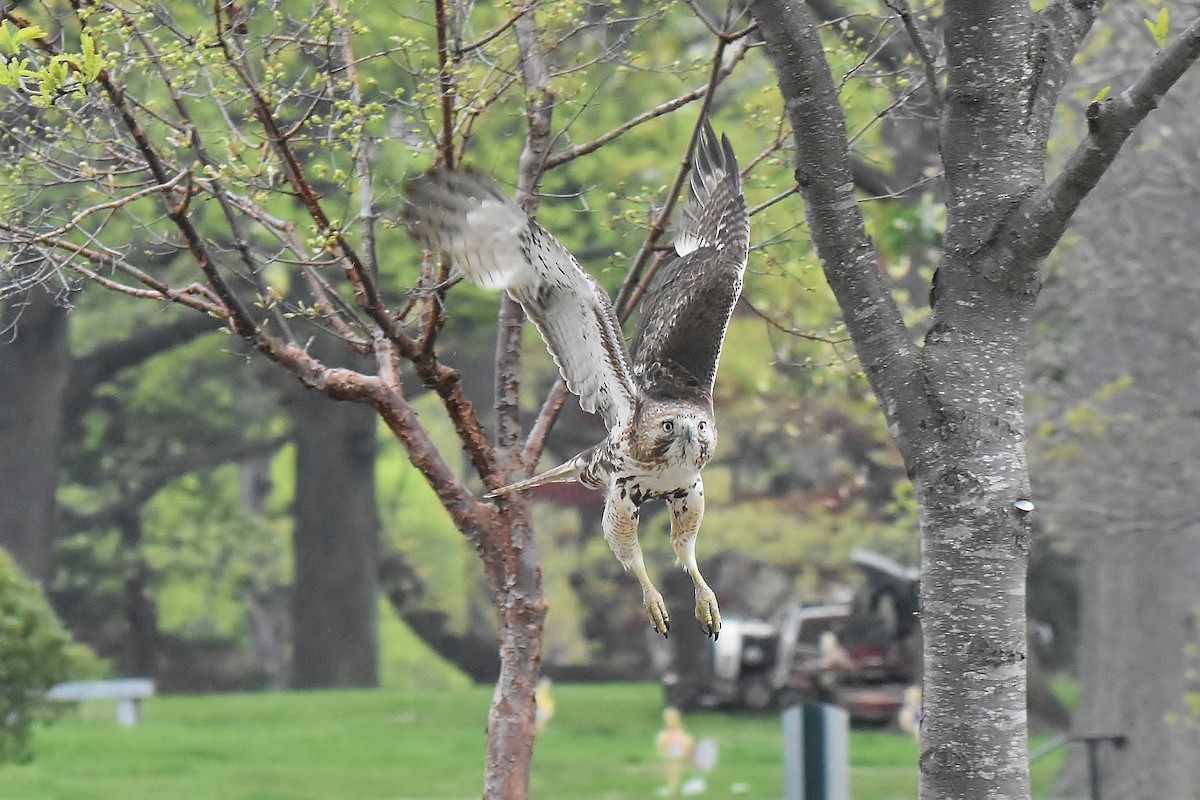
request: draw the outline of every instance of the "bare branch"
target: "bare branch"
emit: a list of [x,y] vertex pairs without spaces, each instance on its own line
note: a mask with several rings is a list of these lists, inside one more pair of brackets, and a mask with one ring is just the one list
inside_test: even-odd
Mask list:
[[[220,299],[224,309],[238,333],[253,343],[264,337],[254,321],[219,273],[204,241],[187,213],[186,200],[174,206],[169,195],[163,194],[163,200],[170,218],[181,232],[193,257]],[[127,103],[123,90],[114,83],[105,69],[95,78],[104,91],[130,137],[134,140],[136,148],[157,182],[166,185],[170,180],[168,170]],[[39,47],[48,53],[57,54],[54,45],[43,37],[34,40]],[[24,19],[5,11],[3,17],[21,27],[29,25]],[[78,16],[82,14],[79,0],[73,0],[72,6]],[[177,293],[170,299],[187,304],[185,296]],[[161,291],[172,291],[167,287],[151,286]]]
[[[56,240],[46,244],[39,252],[43,258],[53,261],[59,268],[71,271],[111,291],[141,299],[166,300],[186,306],[221,319],[228,318],[228,311],[220,299],[207,287],[195,283],[178,290],[129,264],[119,260],[107,253],[63,240]],[[119,269],[150,288],[140,289],[106,277],[80,263],[80,258],[101,266]],[[32,242],[39,236],[34,232],[0,219],[0,230],[16,236],[10,241],[19,246],[39,246]],[[64,256],[56,258],[54,250],[61,250]]]
[[745,297],[743,296],[740,301],[757,316],[768,324],[771,328],[791,336],[829,345],[836,348],[837,345],[846,343],[849,339],[834,339],[804,331],[790,326],[785,325],[759,309]]
[[236,249],[259,295],[259,301],[267,310],[279,331],[287,341],[295,341],[291,328],[261,274],[260,267],[250,249],[249,242],[242,229],[241,221],[231,204],[222,182],[218,176],[220,172],[217,164],[209,155],[198,128],[192,119],[186,104],[164,69],[161,54],[156,51],[140,29],[127,19],[127,25],[146,53],[157,71],[188,136],[192,150],[200,164],[207,169],[210,177],[202,182],[217,201],[225,218]]
[[[354,143],[354,162],[358,186],[359,206],[358,219],[364,254],[365,266],[370,275],[378,277],[375,228],[377,217],[374,205],[374,184],[372,176],[370,154],[370,141],[363,106],[365,101],[351,44],[349,32],[344,25],[339,30],[339,50],[349,83],[350,100],[357,110],[355,120],[359,133]],[[331,5],[335,12],[339,10],[338,0],[331,0]]]
[[1117,96],[1090,105],[1086,113],[1088,132],[1055,180],[1015,208],[979,254],[984,274],[994,280],[1006,279],[1014,268],[1041,261],[1057,243],[1082,199],[1095,187],[1138,124],[1157,106],[1160,99],[1200,56],[1200,18],[1196,18],[1180,35],[1158,54],[1148,69],[1131,85]]
[[1036,28],[1030,54],[1035,75],[1028,104],[1031,122],[1037,127],[1039,140],[1044,139],[1073,60],[1103,6],[1103,0],[1051,0],[1035,17]]
[[[528,11],[515,21],[514,27],[526,93],[527,134],[518,165],[517,201],[530,216],[535,216],[538,202],[538,187],[546,165],[552,140],[551,131],[553,100],[548,69],[532,11]],[[506,294],[502,300],[497,331],[495,397],[497,416],[497,444],[506,460],[515,455],[518,463],[502,463],[502,471],[534,466],[536,461],[525,464],[521,460],[523,453],[518,444],[522,434],[518,410],[518,397],[521,333],[524,314],[518,303]]]
[[437,150],[439,163],[451,169],[454,165],[454,149],[453,138],[455,107],[455,86],[451,63],[451,56],[448,40],[448,24],[446,0],[435,0],[435,26],[437,41],[439,92],[441,119],[441,133]]
[[[820,20],[849,43],[868,42],[875,38],[877,31],[867,25],[864,20],[878,22],[874,18],[848,14],[841,6],[837,0],[804,0]],[[897,71],[903,67],[907,51],[895,38],[888,38],[876,48],[875,59],[888,70]]]
[[898,15],[922,65],[925,76],[925,82],[930,92],[931,102],[936,114],[940,117],[942,105],[942,98],[934,60],[922,33],[917,27],[907,0],[884,0],[884,3]]
[[532,9],[531,5],[522,5],[517,8],[511,17],[495,29],[476,41],[468,44],[465,44],[458,48],[458,55],[465,55],[473,51],[483,47],[500,36],[514,25],[518,19]]

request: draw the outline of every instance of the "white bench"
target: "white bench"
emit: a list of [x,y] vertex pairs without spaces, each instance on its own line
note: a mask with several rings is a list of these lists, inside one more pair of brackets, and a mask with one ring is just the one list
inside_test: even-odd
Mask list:
[[58,702],[74,702],[99,699],[116,701],[116,717],[119,724],[126,727],[134,726],[138,721],[140,700],[155,695],[155,685],[152,680],[144,678],[80,681],[57,684],[47,691],[44,697],[47,701]]

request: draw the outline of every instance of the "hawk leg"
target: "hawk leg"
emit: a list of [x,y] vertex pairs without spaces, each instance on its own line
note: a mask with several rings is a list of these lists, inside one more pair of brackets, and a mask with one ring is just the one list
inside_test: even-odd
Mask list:
[[698,567],[695,554],[695,544],[704,510],[703,482],[699,477],[682,496],[667,498],[672,516],[670,540],[675,553],[694,583],[696,600],[696,617],[707,634],[715,640],[719,634],[721,626],[721,618],[715,594],[703,579]]
[[638,506],[626,495],[614,487],[608,494],[603,515],[603,527],[605,539],[620,562],[626,569],[632,571],[642,587],[644,605],[655,630],[666,637],[670,627],[669,615],[663,597],[654,586],[647,573],[638,536],[639,513]]

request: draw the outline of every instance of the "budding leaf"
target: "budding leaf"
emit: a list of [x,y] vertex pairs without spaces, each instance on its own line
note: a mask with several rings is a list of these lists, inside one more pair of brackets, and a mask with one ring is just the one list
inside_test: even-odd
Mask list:
[[1165,48],[1169,30],[1169,10],[1165,7],[1159,11],[1155,21],[1144,19],[1144,23],[1159,49]]

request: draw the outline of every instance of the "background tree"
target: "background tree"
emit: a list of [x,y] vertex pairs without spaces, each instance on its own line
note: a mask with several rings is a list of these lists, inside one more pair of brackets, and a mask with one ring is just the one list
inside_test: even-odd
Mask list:
[[[1081,689],[1072,729],[1078,734],[1119,733],[1129,737],[1128,747],[1102,751],[1103,783],[1105,795],[1127,797],[1189,797],[1200,791],[1200,767],[1190,755],[1199,749],[1195,686],[1196,619],[1200,604],[1200,542],[1191,490],[1197,483],[1197,374],[1196,269],[1197,233],[1192,218],[1200,187],[1194,166],[1185,155],[1200,144],[1189,112],[1200,100],[1200,80],[1191,72],[1171,91],[1170,100],[1140,128],[1127,153],[1107,174],[1098,191],[1080,209],[1065,247],[1048,271],[1032,362],[1035,471],[1047,502],[1050,534],[1078,553],[1082,619],[1076,671]],[[1120,84],[1147,67],[1151,38],[1136,8],[1121,7],[1105,22],[1106,48],[1089,54],[1074,85],[1078,94],[1090,96],[1109,83]],[[1065,772],[1064,794],[1087,794],[1086,756],[1080,746]],[[1170,3],[1167,18],[1179,19],[1185,6]]]

